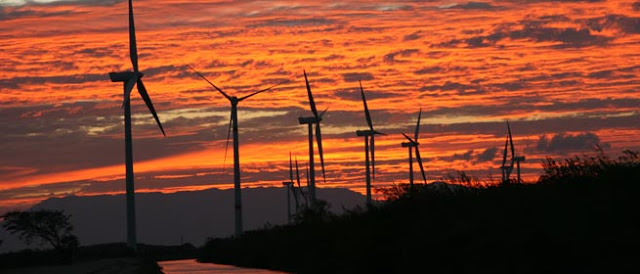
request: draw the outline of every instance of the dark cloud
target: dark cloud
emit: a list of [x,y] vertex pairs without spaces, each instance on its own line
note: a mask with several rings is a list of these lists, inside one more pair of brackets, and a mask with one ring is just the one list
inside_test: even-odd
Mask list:
[[192,72],[188,67],[187,65],[164,65],[166,66],[150,67],[152,68],[143,69],[142,71],[145,75],[145,77],[156,77],[165,76],[173,74],[174,75],[178,74],[182,75],[185,73],[190,73]]
[[73,14],[78,13],[70,10],[62,11],[46,11],[30,9],[25,8],[15,9],[5,9],[0,6],[0,21],[26,17],[35,17],[39,18],[60,16]]
[[[109,78],[108,72],[102,73],[90,73],[67,75],[43,76],[22,76],[0,79],[0,87],[7,88],[17,89],[23,86],[47,84],[79,84],[88,82],[103,81],[110,81]],[[188,74],[195,78],[198,76],[193,74],[188,69],[186,65],[164,65],[166,66],[153,67],[142,70],[146,78],[153,77],[158,77],[171,75],[184,76]],[[70,62],[57,61],[47,65],[63,70],[69,70],[75,68],[75,64]]]
[[421,31],[417,31],[410,34],[404,36],[403,41],[407,41],[416,40],[420,39],[422,36]]
[[454,9],[481,10],[493,10],[499,8],[488,3],[486,2],[477,2],[471,1],[464,4],[456,4],[452,6],[444,7],[447,9]]
[[41,2],[30,0],[25,0],[24,6],[65,6],[70,5],[93,6],[109,6],[126,1],[124,0],[61,0],[45,2]]
[[487,92],[484,88],[480,86],[475,84],[471,85],[454,82],[447,81],[444,85],[429,85],[423,86],[418,90],[422,92],[429,91],[427,92],[440,91],[454,91],[460,94],[471,94],[471,93],[475,94]]
[[[347,89],[342,89],[334,92],[334,96],[340,100],[359,101],[358,102],[362,100],[360,91],[359,86],[354,86],[353,88]],[[388,92],[383,92],[375,88],[368,88],[364,82],[363,87],[367,101],[369,102],[376,99],[384,99],[393,98],[399,95],[394,93]],[[368,107],[371,108],[371,106]]]
[[640,1],[636,2],[635,1],[632,5],[633,12],[634,11],[640,11]]
[[327,61],[340,60],[345,59],[345,56],[343,55],[333,54],[323,58],[323,60]]
[[451,156],[447,157],[440,157],[440,160],[451,162],[452,161],[463,161],[475,163],[488,162],[493,160],[498,150],[497,146],[492,148],[488,148],[480,152],[476,152],[475,150],[471,149],[463,153],[456,153]]
[[21,86],[30,85],[38,85],[50,83],[53,84],[78,84],[87,82],[104,81],[109,81],[108,73],[101,73],[97,74],[85,74],[49,76],[23,76],[10,78],[0,79],[0,86],[7,88],[19,89]]
[[565,133],[554,134],[550,139],[545,135],[540,136],[539,140],[536,147],[539,151],[550,152],[575,151],[594,149],[598,145],[604,148],[609,147],[609,145],[600,141],[599,137],[596,134],[589,132],[574,135],[570,135]]
[[549,2],[568,3],[574,3],[587,2],[591,3],[600,2],[606,1],[604,0],[505,0],[507,1],[521,3],[545,3]]
[[391,63],[395,63],[406,62],[408,61],[401,60],[397,60],[396,58],[397,56],[406,57],[410,57],[415,54],[419,53],[421,51],[418,49],[406,49],[404,50],[396,51],[385,55],[383,59],[385,61],[383,62]]
[[247,27],[253,28],[268,27],[298,27],[303,26],[307,27],[314,26],[318,26],[335,25],[340,22],[332,19],[320,18],[307,18],[305,19],[276,19],[266,20],[259,23],[248,25]]
[[455,160],[459,160],[470,161],[473,154],[474,150],[468,150],[467,152],[460,154],[453,154],[451,157],[451,159],[455,161]]
[[[640,113],[627,116],[619,116],[595,113],[586,113],[581,115],[542,119],[537,120],[515,121],[510,122],[515,135],[542,135],[551,132],[587,132],[596,131],[604,129],[624,129],[637,130],[637,122],[640,117]],[[433,123],[431,124],[421,123],[421,132],[428,132],[434,134],[492,134],[496,136],[504,136],[505,131],[505,122],[461,122],[463,123],[443,124]],[[408,126],[401,130],[412,131],[412,126]],[[416,119],[411,115],[407,115],[405,120]],[[429,117],[424,111],[422,117]],[[465,113],[461,109],[459,113]]]
[[[122,111],[119,102],[78,102],[56,105],[48,105],[14,108],[0,108],[0,125],[3,129],[3,133],[0,137],[0,149],[6,157],[0,158],[0,166],[31,167],[43,173],[117,164],[121,163],[123,155],[122,142]],[[228,117],[199,115],[194,109],[190,113],[169,115],[166,107],[162,104],[154,103],[169,137],[163,138],[141,99],[133,98],[133,109],[135,160],[153,159],[170,155],[201,149],[203,144],[211,143],[213,134],[226,137],[226,129],[220,127],[202,126],[227,121]],[[190,133],[188,135],[172,136],[177,131]],[[211,108],[201,110],[210,112],[218,109]],[[188,115],[200,117],[187,119]]]
[[495,157],[496,153],[498,152],[498,148],[496,147],[492,147],[494,148],[488,148],[481,152],[475,156],[475,162],[485,162],[492,161]]
[[593,30],[599,32],[605,29],[616,29],[626,34],[640,34],[640,17],[629,17],[622,15],[616,15],[612,14],[607,16],[589,19],[585,22],[588,27]]
[[346,74],[342,74],[343,80],[346,82],[354,82],[368,80],[373,80],[374,78],[374,76],[370,73],[344,73]]
[[572,102],[548,102],[544,99],[522,98],[512,98],[504,104],[498,105],[466,105],[463,107],[441,107],[423,112],[424,117],[429,117],[446,116],[450,117],[461,116],[500,116],[507,115],[512,112],[513,108],[517,108],[523,111],[530,112],[535,112],[539,111],[546,112],[581,112],[598,109],[611,109],[611,111],[623,111],[626,109],[635,109],[640,103],[640,99],[636,98],[623,98],[615,99],[609,98],[599,99],[593,98],[580,100]]
[[435,66],[425,67],[416,71],[414,71],[414,74],[419,75],[429,74],[444,73],[461,72],[465,72],[469,70],[469,68],[456,65],[446,64],[440,64]]
[[[489,35],[471,37],[462,39],[455,39],[440,43],[439,46],[446,47],[454,47],[462,45],[472,48],[495,46],[499,41],[506,39],[517,40],[531,40],[537,42],[558,42],[563,43],[554,47],[558,48],[578,48],[592,46],[601,46],[607,44],[612,38],[600,35],[595,35],[590,31],[595,27],[587,28],[560,28],[545,26],[553,22],[566,20],[565,16],[544,16],[533,19],[526,19],[514,24],[507,24],[499,26]],[[633,30],[633,27],[626,27],[626,31]],[[596,23],[591,23],[594,25],[600,26]]]

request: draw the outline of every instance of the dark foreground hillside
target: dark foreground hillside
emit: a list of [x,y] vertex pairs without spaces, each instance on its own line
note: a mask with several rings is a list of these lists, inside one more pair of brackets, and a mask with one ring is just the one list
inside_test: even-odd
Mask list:
[[610,159],[602,154],[570,159],[560,162],[549,160],[544,164],[545,173],[536,184],[517,185],[512,184],[483,188],[457,188],[418,186],[412,192],[402,186],[389,191],[390,201],[366,211],[357,211],[338,216],[327,214],[308,215],[305,219],[295,226],[279,226],[271,229],[247,232],[240,237],[209,240],[205,246],[201,261],[283,270],[300,273],[544,273],[552,272],[573,273],[637,273],[640,268],[640,225],[640,161],[637,153],[627,152],[620,159]]

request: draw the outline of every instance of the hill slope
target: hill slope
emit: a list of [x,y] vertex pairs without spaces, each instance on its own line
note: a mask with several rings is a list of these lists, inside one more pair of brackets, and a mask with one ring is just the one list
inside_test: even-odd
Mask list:
[[[138,242],[159,245],[179,245],[187,242],[196,245],[203,245],[207,237],[226,237],[234,232],[233,190],[210,189],[201,191],[187,192],[179,192],[170,194],[154,193],[136,193],[136,206]],[[125,195],[103,195],[99,196],[74,196],[48,199],[33,207],[35,208],[61,209],[72,215],[71,219],[76,234],[79,238],[81,245],[91,245],[105,243],[124,242],[126,238],[125,215]],[[243,190],[243,217],[245,230],[257,229],[268,224],[277,225],[286,223],[286,195],[283,188],[252,188]],[[346,189],[336,189],[320,188],[317,196],[330,202],[333,211],[342,213],[342,208],[351,208],[364,203],[364,196]],[[22,242],[5,232],[1,232],[4,242],[0,247],[0,252],[12,251],[26,247]]]

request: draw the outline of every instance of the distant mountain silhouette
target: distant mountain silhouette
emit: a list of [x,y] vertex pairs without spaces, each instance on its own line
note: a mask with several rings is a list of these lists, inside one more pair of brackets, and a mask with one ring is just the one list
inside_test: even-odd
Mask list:
[[[138,243],[165,245],[176,245],[189,242],[197,246],[204,244],[207,237],[224,237],[232,235],[234,230],[233,189],[226,190],[211,189],[207,190],[166,194],[158,193],[136,193],[136,210]],[[72,215],[71,220],[81,245],[120,242],[126,242],[126,226],[125,195],[100,195],[98,196],[72,196],[48,199],[38,204],[33,208],[61,209]],[[245,231],[261,228],[268,224],[277,225],[286,223],[286,195],[283,188],[246,188],[242,192]],[[358,205],[364,205],[365,199],[363,195],[346,189],[336,188],[321,188],[317,190],[318,198],[328,202],[333,212],[340,213],[345,209],[351,209]],[[4,231],[0,231],[0,239],[5,241],[0,247],[0,252],[12,251],[27,248],[20,240]],[[32,249],[39,245],[31,245]]]

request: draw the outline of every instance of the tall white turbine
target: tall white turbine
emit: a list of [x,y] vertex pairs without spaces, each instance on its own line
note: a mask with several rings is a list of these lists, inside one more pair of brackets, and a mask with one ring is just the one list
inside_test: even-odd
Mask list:
[[423,166],[419,150],[418,148],[419,144],[418,140],[419,136],[420,123],[421,113],[421,108],[418,117],[414,135],[413,139],[406,135],[407,134],[402,133],[403,135],[410,142],[403,142],[401,145],[408,148],[409,158],[409,175],[410,189],[413,189],[414,184],[413,171],[413,160],[412,149],[414,150],[416,155],[416,159],[418,162],[425,185],[426,183],[426,177]]
[[308,124],[309,152],[309,188],[308,190],[310,202],[313,204],[316,200],[316,186],[314,162],[313,135],[314,135],[313,126],[315,123],[315,133],[318,149],[318,153],[320,158],[323,176],[326,182],[325,168],[323,154],[322,139],[320,123],[324,114],[326,113],[326,109],[322,113],[318,113],[313,97],[308,79],[305,71],[303,69],[310,106],[313,116],[309,117],[299,117],[298,120],[300,124]]
[[238,103],[260,93],[265,92],[282,83],[277,84],[265,89],[257,91],[248,95],[243,97],[229,96],[223,91],[210,81],[203,75],[190,66],[189,66],[195,73],[207,82],[229,101],[231,105],[230,127],[232,127],[233,136],[234,158],[234,197],[235,219],[235,232],[237,236],[243,232],[242,217],[241,189],[240,176],[238,129],[237,107]]
[[135,251],[137,250],[136,221],[135,212],[135,194],[132,147],[131,118],[130,96],[134,86],[136,86],[142,98],[153,116],[164,136],[166,135],[154,108],[151,100],[141,78],[145,75],[139,71],[135,30],[132,0],[128,0],[129,16],[129,37],[130,57],[133,68],[133,71],[117,72],[110,72],[109,76],[112,82],[123,82],[124,90],[123,106],[124,110],[125,128],[125,158],[126,180],[127,240],[127,244],[129,248]]
[[[364,107],[366,121],[369,127],[369,130],[357,130],[355,135],[364,137],[365,151],[365,165],[366,169],[365,173],[366,179],[366,200],[367,206],[371,206],[372,202],[371,195],[371,174],[375,180],[375,135],[380,134],[385,135],[382,133],[374,130],[372,120],[368,108],[365,96],[361,82],[360,83],[360,87],[361,95]],[[369,155],[372,159],[370,161]],[[371,167],[369,166],[371,161]]]

